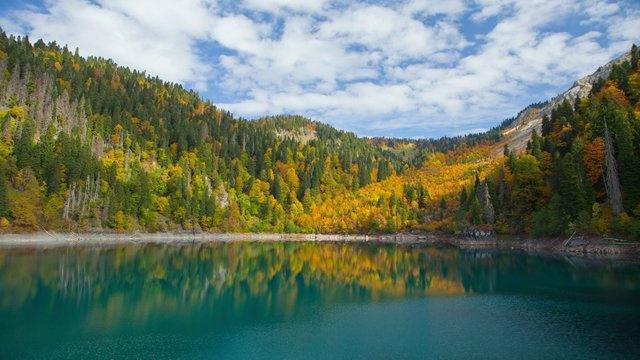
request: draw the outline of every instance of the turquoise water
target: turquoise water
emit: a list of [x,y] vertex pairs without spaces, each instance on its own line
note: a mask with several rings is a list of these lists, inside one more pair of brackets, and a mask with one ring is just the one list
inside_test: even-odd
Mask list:
[[0,358],[76,359],[80,358],[221,359],[260,358],[288,359],[495,358],[535,359],[540,358],[640,358],[640,268],[637,264],[487,251],[463,251],[451,248],[409,248],[390,245],[246,242],[191,245],[137,245],[97,248],[72,247],[43,250],[0,250]]

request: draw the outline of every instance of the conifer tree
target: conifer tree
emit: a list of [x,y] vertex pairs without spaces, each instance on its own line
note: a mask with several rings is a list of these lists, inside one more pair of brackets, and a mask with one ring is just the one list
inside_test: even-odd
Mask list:
[[472,200],[470,213],[472,224],[477,225],[481,224],[482,220],[482,211],[480,203],[477,197],[474,196],[473,200]]
[[460,194],[459,200],[461,208],[466,210],[467,208],[467,192],[465,187],[462,187]]
[[5,169],[2,167],[0,167],[0,217],[7,217],[9,214],[9,204],[7,188],[7,178]]

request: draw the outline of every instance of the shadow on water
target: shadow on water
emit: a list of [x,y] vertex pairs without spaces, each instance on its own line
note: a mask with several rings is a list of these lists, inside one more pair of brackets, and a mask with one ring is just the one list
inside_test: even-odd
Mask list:
[[[17,356],[30,355],[41,356],[56,346],[66,346],[53,352],[59,356],[77,355],[88,343],[102,341],[105,353],[95,353],[100,357],[119,353],[105,345],[105,339],[136,340],[139,347],[153,345],[154,334],[179,336],[186,345],[188,336],[234,344],[246,329],[316,322],[320,328],[334,310],[346,307],[394,306],[413,303],[443,305],[443,311],[450,313],[455,305],[477,300],[472,306],[488,309],[493,305],[482,305],[486,299],[503,300],[505,312],[494,312],[489,319],[518,316],[530,319],[527,326],[543,326],[550,321],[567,321],[585,325],[592,339],[607,339],[607,349],[616,353],[624,352],[627,343],[612,341],[607,331],[639,331],[640,269],[639,264],[556,256],[540,256],[485,250],[460,250],[456,248],[410,248],[391,245],[283,242],[234,242],[186,245],[134,245],[111,247],[80,247],[32,250],[0,250],[0,323],[4,331],[0,341],[0,352]],[[628,320],[612,330],[602,317],[613,314]],[[512,301],[521,301],[531,309],[521,309]],[[566,331],[571,325],[555,324]],[[231,356],[238,349],[230,349],[225,355]],[[413,355],[438,354],[419,352]],[[586,330],[574,329],[580,335]]]

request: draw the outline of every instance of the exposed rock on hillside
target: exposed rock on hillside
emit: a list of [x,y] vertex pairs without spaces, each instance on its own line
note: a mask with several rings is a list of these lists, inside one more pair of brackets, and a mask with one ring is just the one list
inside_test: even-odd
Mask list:
[[552,110],[557,106],[566,100],[570,103],[573,104],[577,98],[585,97],[590,93],[593,86],[598,80],[608,78],[614,64],[618,64],[631,59],[631,52],[627,52],[599,68],[593,73],[578,80],[566,91],[560,94],[548,102],[544,107],[540,108],[531,107],[521,112],[514,122],[502,131],[503,139],[495,145],[492,154],[495,156],[501,156],[505,144],[512,151],[520,152],[524,150],[529,140],[534,129],[539,133],[541,132],[542,122],[543,115],[550,115]]

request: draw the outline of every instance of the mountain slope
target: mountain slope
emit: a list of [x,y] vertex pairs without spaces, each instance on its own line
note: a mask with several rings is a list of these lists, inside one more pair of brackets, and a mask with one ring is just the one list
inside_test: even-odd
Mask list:
[[495,157],[502,154],[505,145],[513,151],[520,152],[524,151],[534,129],[540,134],[542,127],[542,121],[544,116],[551,116],[551,112],[565,101],[573,105],[578,98],[582,98],[588,96],[597,83],[608,78],[613,67],[631,59],[631,51],[629,51],[599,68],[593,73],[582,78],[576,81],[569,89],[550,100],[543,107],[527,107],[518,115],[511,125],[501,130],[501,139],[494,147],[492,153]]
[[[482,233],[527,234],[543,236],[569,235],[574,232],[593,233],[604,236],[640,238],[640,162],[640,70],[638,66],[639,51],[634,47],[632,51],[606,65],[590,76],[580,80],[570,90],[543,104],[534,104],[525,109],[514,119],[508,120],[488,133],[462,137],[434,140],[374,139],[378,145],[404,156],[405,161],[421,160],[420,151],[442,147],[447,148],[446,153],[426,152],[418,167],[356,191],[331,197],[314,206],[308,221],[320,227],[321,231],[340,232],[394,231],[411,229],[442,230],[461,234],[481,227]],[[621,197],[611,200],[609,187],[612,180],[604,178],[616,168],[620,174],[616,181]],[[606,151],[605,119],[609,127],[610,150]],[[508,157],[503,156],[505,143],[511,149]],[[605,153],[610,155],[612,165],[605,164]],[[496,142],[494,134],[501,130],[502,136]]]
[[463,228],[466,222],[476,225],[484,224],[504,233],[528,233],[539,236],[568,236],[577,232],[609,237],[640,238],[640,113],[640,52],[634,44],[630,52],[604,66],[593,74],[576,82],[572,88],[555,98],[542,108],[525,111],[507,131],[502,142],[495,145],[492,151],[494,156],[503,143],[511,149],[503,164],[497,167],[482,182],[480,178],[472,188],[462,188],[457,219]]

